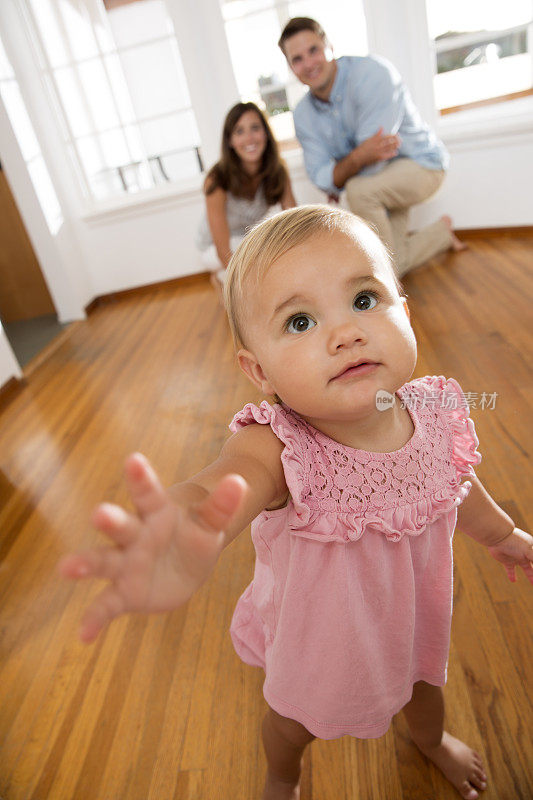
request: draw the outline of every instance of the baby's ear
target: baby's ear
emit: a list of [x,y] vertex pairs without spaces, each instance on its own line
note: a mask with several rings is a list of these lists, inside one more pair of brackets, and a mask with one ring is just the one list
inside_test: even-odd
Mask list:
[[410,312],[407,301],[407,299],[404,295],[404,297],[401,297],[401,299],[404,309],[409,320],[410,320]]
[[270,395],[275,394],[275,390],[266,377],[261,366],[252,352],[245,349],[240,349],[237,354],[238,363],[241,369],[244,373],[251,381],[263,394]]

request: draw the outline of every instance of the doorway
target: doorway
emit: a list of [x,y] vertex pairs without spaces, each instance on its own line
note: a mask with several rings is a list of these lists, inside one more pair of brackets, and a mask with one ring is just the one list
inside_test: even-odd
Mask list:
[[23,368],[57,336],[66,325],[59,322],[54,304],[5,175],[0,163],[0,321],[19,364]]

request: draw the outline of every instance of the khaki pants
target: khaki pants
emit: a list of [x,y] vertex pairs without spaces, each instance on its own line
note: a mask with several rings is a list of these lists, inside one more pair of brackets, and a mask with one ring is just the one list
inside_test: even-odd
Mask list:
[[351,177],[346,184],[347,201],[351,211],[373,225],[393,256],[396,272],[400,277],[437,254],[450,248],[452,242],[450,230],[442,219],[413,233],[408,233],[408,216],[410,207],[431,197],[441,185],[445,172],[425,168],[409,158],[401,158],[390,162],[376,175]]

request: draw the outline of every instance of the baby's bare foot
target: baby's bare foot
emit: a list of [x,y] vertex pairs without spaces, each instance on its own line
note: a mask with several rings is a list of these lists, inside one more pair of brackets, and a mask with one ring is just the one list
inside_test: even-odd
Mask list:
[[267,774],[265,785],[262,797],[262,800],[299,800],[300,796],[300,787],[299,783],[290,783],[282,781],[268,773]]
[[446,225],[448,227],[451,237],[451,248],[454,252],[458,252],[467,249],[467,245],[458,238],[455,234],[453,227],[453,223],[451,217],[447,215],[445,215],[440,218]]
[[478,790],[484,790],[487,785],[487,779],[480,756],[464,743],[444,731],[441,743],[437,748],[420,748],[425,755],[437,766],[465,800],[476,800],[479,796]]

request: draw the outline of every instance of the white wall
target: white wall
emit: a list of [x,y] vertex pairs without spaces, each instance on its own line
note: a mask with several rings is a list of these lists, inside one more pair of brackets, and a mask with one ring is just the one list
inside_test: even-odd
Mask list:
[[413,211],[412,219],[416,226],[443,213],[451,214],[457,229],[533,226],[533,203],[531,193],[531,165],[533,161],[533,96],[521,99],[444,116],[439,122],[438,131],[448,148],[451,158],[450,168],[444,184],[436,197]]
[[[139,205],[129,205],[110,211],[93,213],[85,217],[81,232],[81,237],[94,286],[98,288],[97,295],[205,271],[194,242],[195,233],[204,211],[204,197],[199,181],[187,191],[177,195],[174,189],[163,196],[159,191]],[[292,155],[289,165],[297,198],[300,203],[309,202],[315,203],[324,201],[324,194],[310,183],[303,167],[301,156],[299,152]]]
[[194,234],[203,210],[203,196],[199,179],[192,188],[180,194],[173,190],[163,193],[157,190],[139,205],[129,205],[111,212],[100,212],[86,216],[80,228],[80,237],[86,256],[97,295],[104,294],[149,283],[153,283],[203,271],[199,255],[194,243]]

